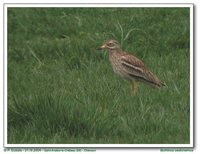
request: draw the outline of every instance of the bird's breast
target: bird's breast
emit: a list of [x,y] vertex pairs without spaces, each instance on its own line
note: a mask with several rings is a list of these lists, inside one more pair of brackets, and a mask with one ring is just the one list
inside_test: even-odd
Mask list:
[[109,55],[109,59],[110,61],[114,72],[124,78],[129,79],[129,76],[128,76],[126,71],[123,66],[121,62],[121,56],[119,56],[119,55],[114,53],[110,53]]

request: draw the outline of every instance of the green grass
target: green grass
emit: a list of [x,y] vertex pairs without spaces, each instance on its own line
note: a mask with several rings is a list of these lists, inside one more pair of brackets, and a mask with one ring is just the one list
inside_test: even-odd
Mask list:
[[[29,143],[41,144],[48,143],[54,144],[81,143],[85,144],[90,143],[99,143],[103,144],[114,143],[143,144],[186,144],[190,143],[190,130],[189,123],[190,111],[189,72],[190,56],[189,46],[190,42],[189,37],[189,8],[8,8],[8,121],[8,143],[16,143],[20,144]],[[168,85],[161,89],[154,89],[148,86],[140,84],[138,92],[135,96],[131,95],[130,87],[129,83],[114,74],[108,60],[108,54],[105,52],[100,52],[96,50],[104,41],[111,38],[117,39],[121,44],[123,49],[135,55],[144,61],[147,66],[162,80]]]

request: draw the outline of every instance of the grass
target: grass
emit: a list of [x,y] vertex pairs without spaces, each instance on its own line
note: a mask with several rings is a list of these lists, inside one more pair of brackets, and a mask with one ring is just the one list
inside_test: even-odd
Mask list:
[[[189,68],[190,61],[189,38],[189,8],[8,8],[8,120],[8,143],[28,144],[32,143],[39,144],[52,143],[50,144],[92,143],[111,144],[109,143],[148,144],[186,144],[190,143],[190,123],[189,119],[190,115]],[[168,85],[159,90],[140,84],[138,92],[135,96],[131,95],[129,83],[114,74],[108,60],[108,54],[104,52],[95,51],[104,41],[111,38],[118,39],[124,50],[136,55],[162,80]]]

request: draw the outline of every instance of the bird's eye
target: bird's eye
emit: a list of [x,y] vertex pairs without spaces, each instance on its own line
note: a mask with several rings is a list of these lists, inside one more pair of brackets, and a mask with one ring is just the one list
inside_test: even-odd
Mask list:
[[108,46],[113,46],[113,44],[112,43],[108,43]]

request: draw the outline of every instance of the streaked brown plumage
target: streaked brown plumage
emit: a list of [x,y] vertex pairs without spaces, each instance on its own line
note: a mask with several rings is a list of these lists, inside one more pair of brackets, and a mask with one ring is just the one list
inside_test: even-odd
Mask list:
[[134,56],[123,51],[122,50],[119,45],[119,43],[115,40],[109,40],[105,42],[99,49],[107,49],[109,52],[109,59],[110,61],[114,72],[124,78],[128,80],[132,83],[132,88],[134,95],[137,90],[137,85],[136,83],[137,81],[144,82],[156,87],[161,87],[165,85],[165,84],[156,77],[144,64],[141,60]]

